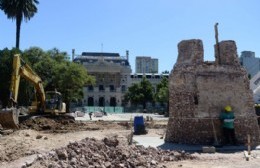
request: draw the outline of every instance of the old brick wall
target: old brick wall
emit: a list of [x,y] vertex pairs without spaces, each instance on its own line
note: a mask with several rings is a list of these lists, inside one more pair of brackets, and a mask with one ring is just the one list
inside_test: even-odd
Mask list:
[[171,142],[195,144],[209,144],[214,141],[213,124],[216,129],[218,140],[222,140],[221,124],[218,118],[221,112],[226,105],[231,105],[235,114],[235,129],[237,138],[240,143],[245,143],[247,140],[247,134],[250,134],[254,142],[255,143],[259,141],[259,129],[254,109],[254,105],[252,92],[249,88],[249,82],[246,71],[244,69],[239,63],[237,56],[236,45],[234,41],[223,41],[219,43],[219,47],[220,55],[216,57],[218,60],[215,62],[203,62],[203,45],[201,40],[187,40],[179,43],[178,48],[179,53],[177,61],[170,75],[169,85],[170,97],[169,111],[170,117],[167,128],[166,136],[165,140]]
[[198,39],[193,39],[195,40],[187,40],[181,41],[178,45],[178,52],[182,54],[181,55],[180,58],[179,56],[177,62],[183,64],[187,63],[189,64],[193,62],[196,63],[202,63],[203,61],[203,56],[204,52],[203,49],[203,45],[202,41]]

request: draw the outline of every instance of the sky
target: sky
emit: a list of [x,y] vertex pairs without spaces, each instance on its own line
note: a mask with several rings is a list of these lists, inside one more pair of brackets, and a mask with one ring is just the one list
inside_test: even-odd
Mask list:
[[[159,59],[159,73],[166,70],[171,71],[177,59],[178,54],[178,50],[177,46],[180,41],[191,39],[202,39],[204,48],[204,61],[214,61],[214,50],[215,38],[214,25],[218,22],[219,41],[228,40],[233,40],[236,42],[238,55],[243,51],[255,51],[256,57],[260,57],[260,0],[130,0],[39,0],[38,11],[34,17],[27,22],[23,22],[21,29],[20,49],[23,50],[36,46],[46,50],[57,48],[61,51],[65,51],[70,55],[73,48],[77,56],[84,52],[109,52],[118,53],[122,56],[126,56],[126,50],[129,50],[129,60],[133,74],[135,71],[135,56],[147,56]],[[15,22],[7,18],[3,11],[0,11],[0,50],[6,47],[10,49],[15,46],[15,33],[16,29]]]

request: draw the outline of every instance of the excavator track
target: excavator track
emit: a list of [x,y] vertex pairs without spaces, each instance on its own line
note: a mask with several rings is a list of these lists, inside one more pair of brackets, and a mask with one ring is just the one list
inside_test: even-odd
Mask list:
[[4,108],[6,109],[1,109],[0,112],[0,123],[3,128],[8,129],[17,129],[20,127],[18,126],[19,122],[18,118],[19,116],[19,109],[15,108]]

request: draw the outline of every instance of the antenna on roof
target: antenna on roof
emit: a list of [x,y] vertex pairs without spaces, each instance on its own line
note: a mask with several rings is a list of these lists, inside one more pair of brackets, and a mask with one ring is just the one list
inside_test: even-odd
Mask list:
[[101,61],[104,61],[103,52],[103,43],[101,43]]
[[129,50],[126,50],[126,57],[128,61],[129,59]]
[[72,61],[74,61],[75,53],[75,49],[72,49]]

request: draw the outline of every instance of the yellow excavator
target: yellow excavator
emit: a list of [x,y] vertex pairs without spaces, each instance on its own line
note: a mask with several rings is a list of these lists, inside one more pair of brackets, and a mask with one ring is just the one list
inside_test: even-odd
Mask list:
[[3,128],[9,128],[14,129],[18,128],[19,121],[20,109],[16,107],[17,105],[18,92],[19,92],[20,77],[22,77],[28,81],[34,86],[36,93],[35,99],[32,103],[28,108],[28,115],[57,115],[66,113],[66,104],[62,101],[62,97],[60,92],[54,91],[48,91],[45,93],[41,78],[37,75],[25,61],[23,61],[19,54],[15,54],[13,60],[13,69],[11,81],[10,91],[9,108],[1,109],[0,114],[0,123]]

